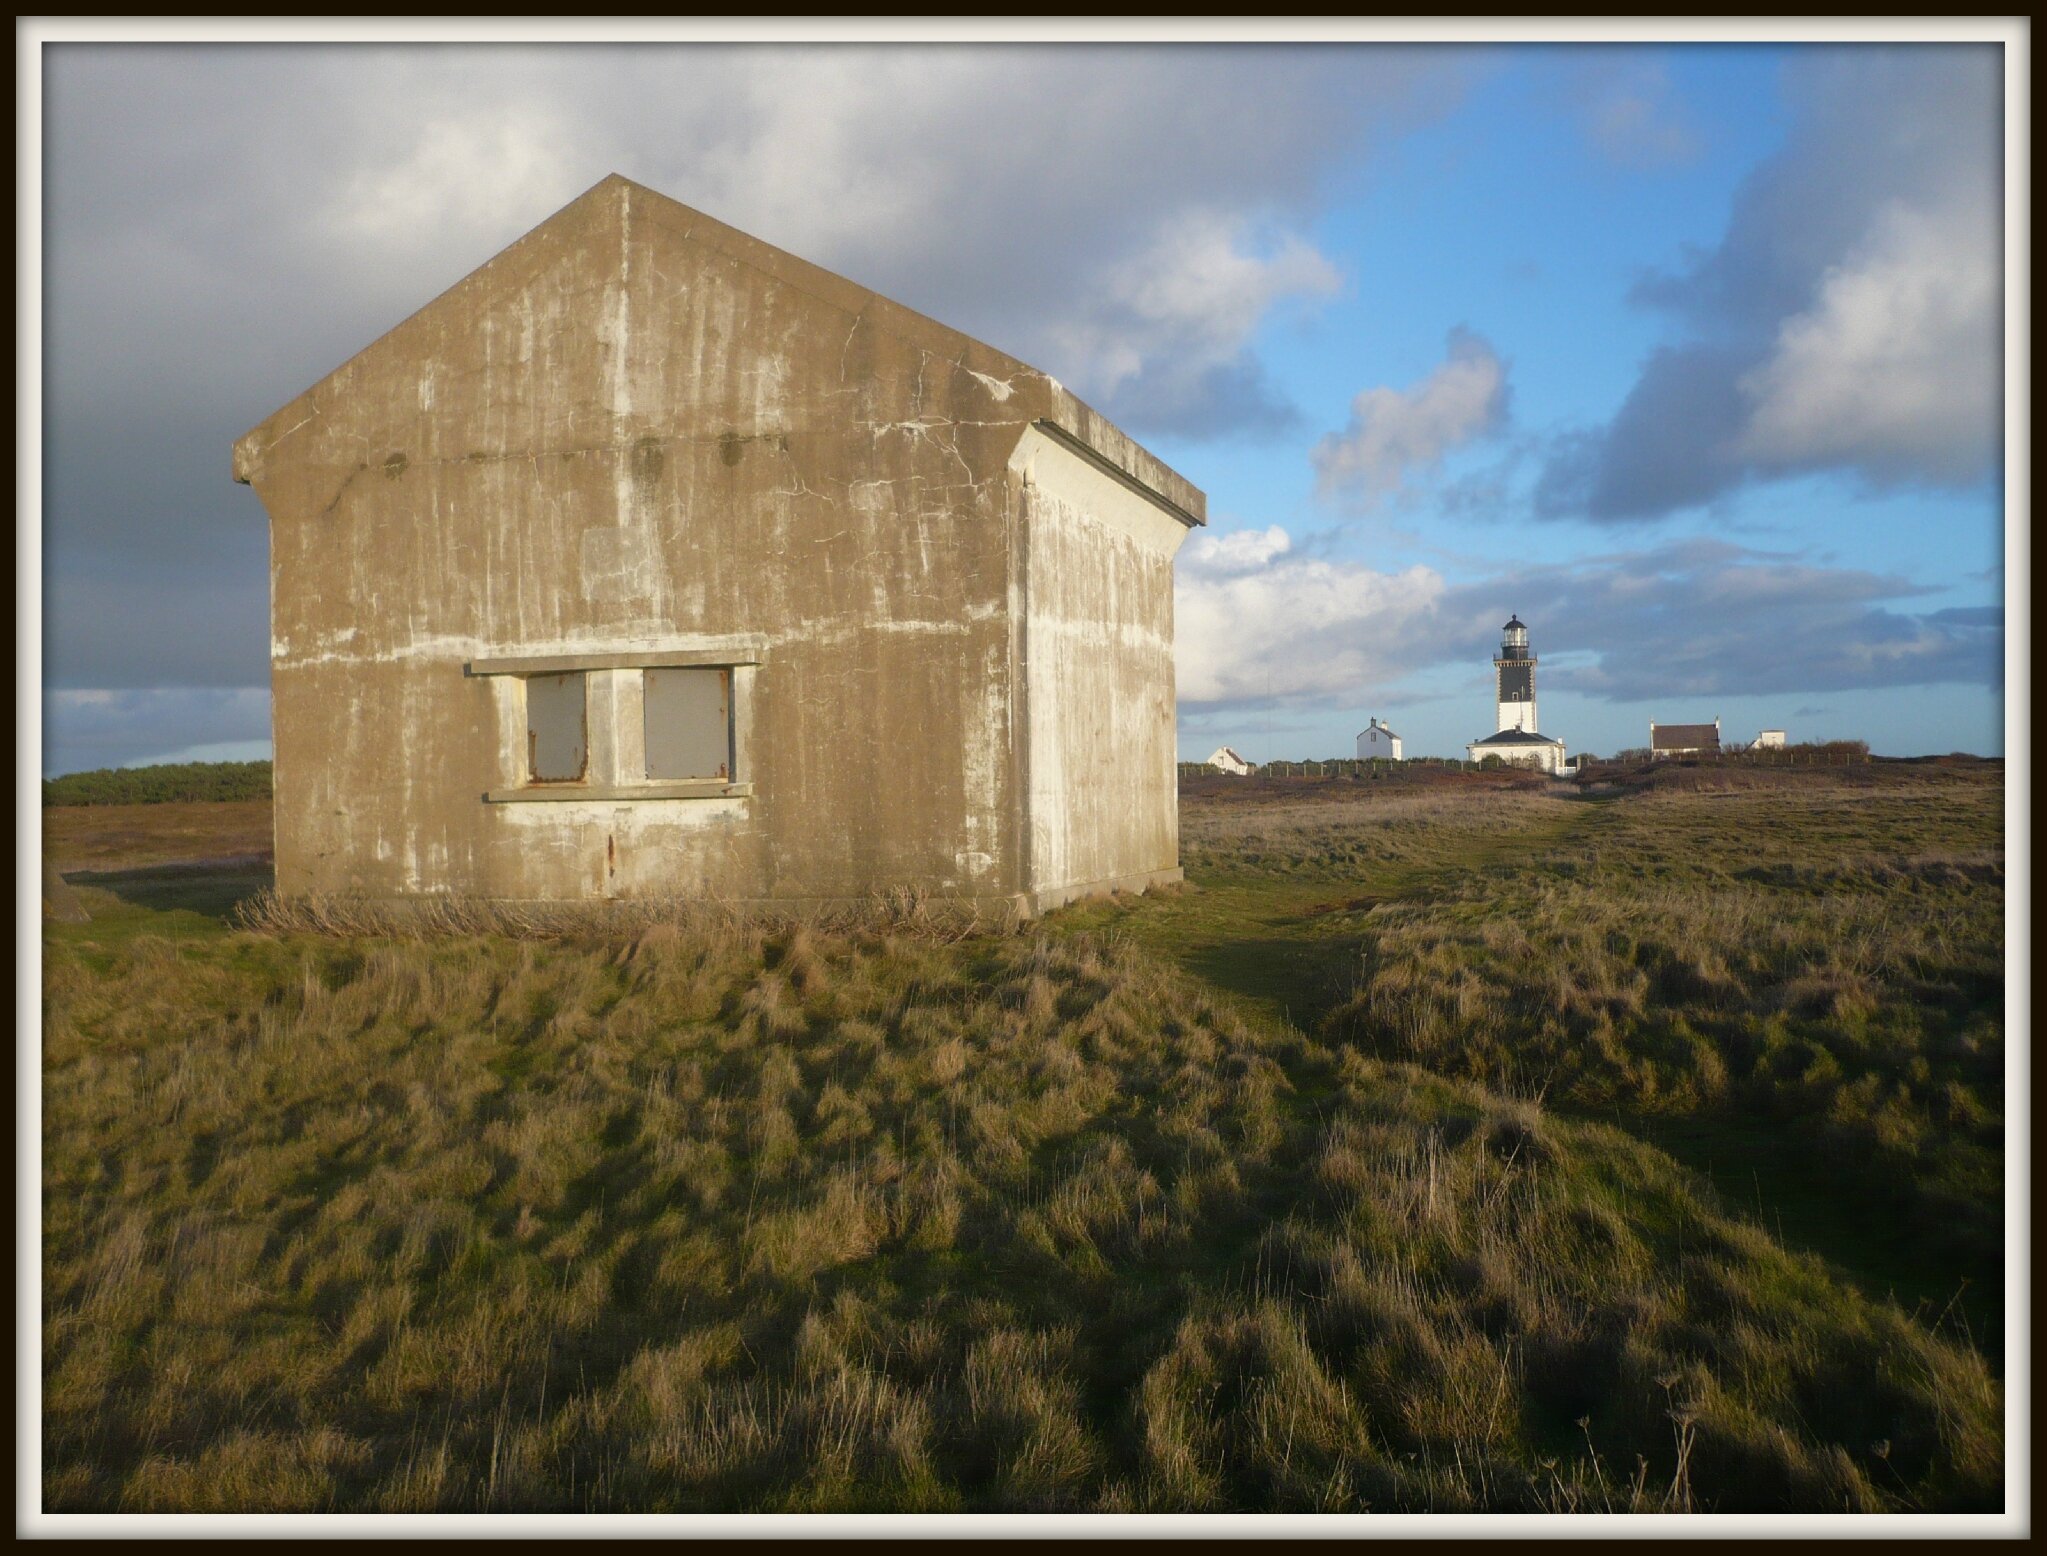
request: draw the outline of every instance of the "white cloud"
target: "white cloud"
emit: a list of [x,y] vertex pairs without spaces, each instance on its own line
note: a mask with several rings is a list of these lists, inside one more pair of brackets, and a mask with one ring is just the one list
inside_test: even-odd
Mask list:
[[1187,542],[1178,556],[1180,569],[1219,576],[1263,568],[1291,549],[1291,540],[1282,526],[1274,525],[1262,530],[1254,529],[1220,533],[1205,531]]
[[1098,396],[1113,397],[1130,381],[1162,369],[1194,376],[1236,360],[1275,305],[1333,295],[1343,284],[1337,268],[1313,246],[1289,233],[1259,248],[1244,216],[1198,209],[1173,213],[1139,251],[1106,267],[1090,289],[1095,301],[1084,318],[1056,327],[1051,334],[1070,373]]
[[1834,470],[1877,489],[1909,482],[1966,487],[1993,474],[2002,442],[2002,51],[1994,45],[1910,46],[1810,50],[1794,57],[1783,76],[1794,118],[1784,145],[1755,168],[1737,193],[1723,237],[1675,274],[1645,279],[1636,300],[1671,310],[1690,330],[1650,353],[1637,382],[1607,427],[1559,440],[1534,498],[1544,515],[1612,521],[1650,519],[1702,504],[1755,479]]
[[354,169],[340,198],[324,208],[331,227],[346,241],[387,255],[394,245],[406,250],[469,241],[513,227],[534,225],[536,212],[544,215],[573,196],[577,161],[571,128],[549,111],[531,106],[487,105],[432,118],[387,159]]
[[1917,470],[1955,481],[1967,480],[1992,459],[2001,426],[2001,267],[1981,212],[1922,210],[1894,202],[1879,212],[1868,241],[1854,257],[1826,271],[1813,306],[1783,322],[1771,357],[1740,382],[1753,407],[1739,450],[1760,463],[1784,467],[1843,462],[1897,478]]
[[1461,327],[1450,332],[1446,360],[1425,379],[1404,391],[1383,387],[1365,390],[1355,397],[1347,430],[1324,438],[1312,454],[1324,492],[1344,491],[1368,501],[1403,487],[1410,472],[1435,467],[1450,450],[1498,428],[1506,419],[1508,399],[1505,364],[1483,338]]
[[1228,555],[1182,572],[1176,583],[1175,625],[1178,695],[1183,706],[1274,698],[1291,701],[1350,698],[1376,690],[1411,666],[1406,652],[1418,624],[1434,615],[1444,589],[1442,577],[1424,566],[1388,574],[1357,563],[1294,556],[1284,529],[1221,536],[1216,550]]

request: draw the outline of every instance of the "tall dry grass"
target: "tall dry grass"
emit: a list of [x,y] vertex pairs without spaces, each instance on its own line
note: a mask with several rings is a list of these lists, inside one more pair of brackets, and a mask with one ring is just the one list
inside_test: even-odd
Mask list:
[[1717,793],[1655,793],[1594,808],[1551,800],[1548,809],[1577,823],[1528,847],[1526,830],[1473,865],[1443,835],[1427,888],[1375,906],[1346,927],[1356,946],[1350,991],[1322,1023],[1330,1038],[1501,1089],[1587,1109],[1691,1113],[1737,1110],[1809,1131],[1824,1171],[1846,1192],[1880,1197],[1915,1227],[1928,1258],[1978,1267],[2001,1260],[2004,1082],[2002,794],[1993,784],[1962,782],[1892,794],[1834,786]]
[[1032,933],[950,939],[879,921],[836,928],[707,917],[545,937],[311,935],[298,930],[48,952],[44,1041],[44,1500],[59,1509],[1109,1509],[1980,1508],[2001,1498],[2000,1388],[1981,1359],[1720,1212],[1699,1182],[1632,1139],[1318,1036],[1246,1024],[1223,1000],[1122,940]]

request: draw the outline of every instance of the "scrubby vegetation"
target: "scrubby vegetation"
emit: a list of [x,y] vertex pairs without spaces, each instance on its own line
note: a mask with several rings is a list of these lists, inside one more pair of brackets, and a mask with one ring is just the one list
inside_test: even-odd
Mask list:
[[1270,807],[1198,816],[1192,849],[1214,870],[1342,873],[1364,881],[1393,867],[1431,866],[1426,888],[1368,904],[1325,929],[1355,947],[1350,982],[1320,1028],[1332,1040],[1577,1109],[1732,1114],[1775,1121],[1843,1198],[1896,1223],[1939,1266],[1983,1279],[2002,1259],[2003,1079],[2002,793],[1990,768],[1969,779],[1862,787],[1776,771],[1732,774],[1713,789],[1685,783],[1611,802],[1557,802],[1530,795],[1359,808],[1346,820]]
[[86,806],[264,800],[272,795],[272,763],[265,760],[244,762],[193,762],[79,772],[43,780],[44,806]]
[[[1834,789],[1572,801],[1526,792],[1388,796],[1357,791],[1189,808],[1183,823],[1195,890],[970,931],[907,906],[833,926],[672,913],[386,926],[330,905],[320,934],[275,906],[246,929],[170,937],[138,908],[46,932],[44,1496],[49,1509],[1995,1509],[2003,1498],[2002,1385],[1957,1323],[1906,1311],[1594,1109],[1591,1098],[1708,1113],[1781,1071],[1732,1058],[1738,1014],[1856,1057],[1841,1084],[1901,1075],[1924,1154],[1880,1160],[1937,1181],[1941,1141],[1994,1158],[1998,1093],[1979,1063],[2000,1023],[1983,977],[2001,831],[1994,790],[1934,810]],[[1269,1013],[1270,943],[1228,961],[1202,941],[1255,924],[1327,956],[1287,988],[1295,1021]],[[1931,1078],[1963,1088],[1985,1115],[1962,1120],[1890,1060],[1912,1007]],[[1797,1118],[1837,1111],[1784,1081]]]

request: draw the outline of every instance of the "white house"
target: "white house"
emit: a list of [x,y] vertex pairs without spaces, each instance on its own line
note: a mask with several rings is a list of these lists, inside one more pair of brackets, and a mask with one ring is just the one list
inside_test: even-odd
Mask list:
[[1249,775],[1254,769],[1254,765],[1243,758],[1231,748],[1225,746],[1220,748],[1208,759],[1207,764],[1225,773],[1240,776]]
[[1481,763],[1487,756],[1496,756],[1509,765],[1535,768],[1553,774],[1561,773],[1566,766],[1566,746],[1559,740],[1538,734],[1510,728],[1467,745],[1468,760]]
[[1398,761],[1402,759],[1402,739],[1374,717],[1367,730],[1357,735],[1356,748],[1358,759],[1387,758]]
[[1783,749],[1786,745],[1786,732],[1781,729],[1766,729],[1759,732],[1753,744],[1755,749]]

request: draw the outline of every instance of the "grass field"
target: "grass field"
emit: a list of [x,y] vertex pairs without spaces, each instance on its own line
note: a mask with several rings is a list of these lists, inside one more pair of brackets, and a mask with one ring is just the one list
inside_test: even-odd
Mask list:
[[1193,791],[1182,802],[1190,890],[1078,907],[1012,933],[955,937],[901,918],[829,929],[686,914],[549,938],[344,936],[234,928],[227,905],[262,882],[249,864],[175,875],[146,840],[95,858],[90,924],[45,927],[44,1498],[49,1509],[1989,1509],[2003,1497],[2002,1390],[1990,1323],[2002,1123],[2002,774],[1995,766],[1578,800],[1499,783]]

